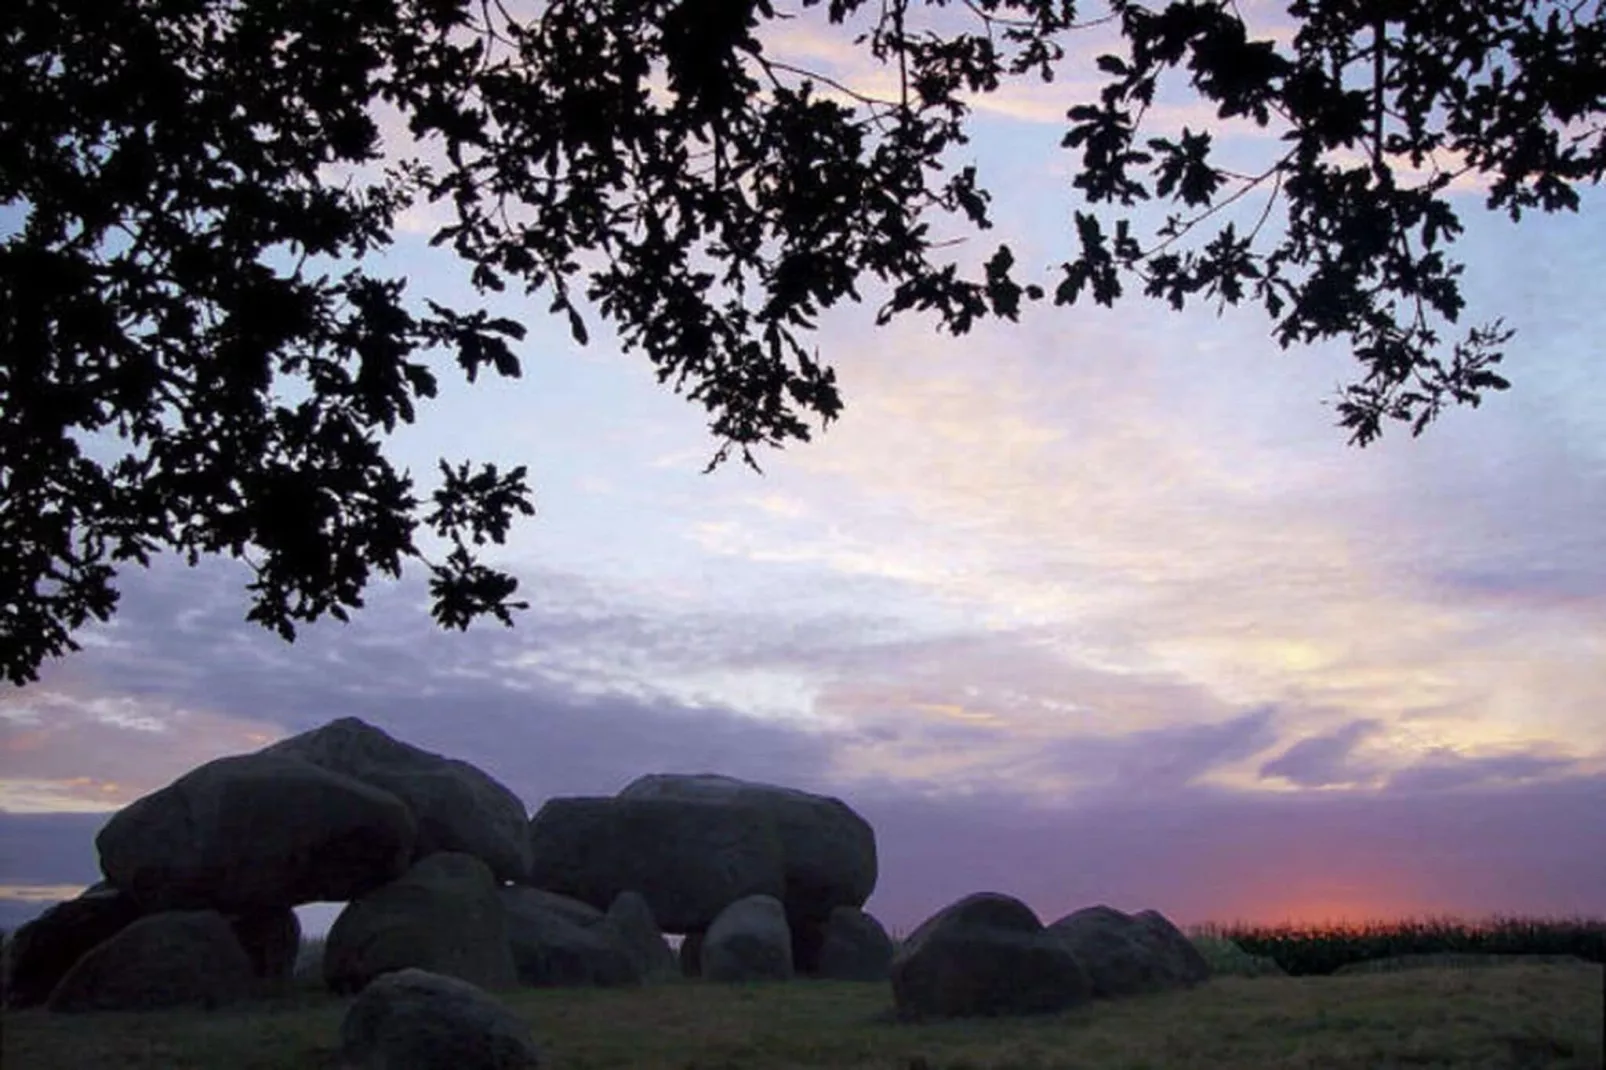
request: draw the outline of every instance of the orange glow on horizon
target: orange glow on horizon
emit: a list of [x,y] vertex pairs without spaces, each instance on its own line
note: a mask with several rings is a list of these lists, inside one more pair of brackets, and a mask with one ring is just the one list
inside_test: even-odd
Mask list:
[[1318,889],[1288,888],[1250,900],[1229,919],[1220,919],[1223,924],[1241,923],[1274,928],[1352,928],[1444,917],[1456,913],[1442,905],[1435,907],[1407,895],[1391,894],[1389,888],[1329,887]]
[[1262,912],[1266,922],[1279,926],[1325,928],[1361,927],[1373,923],[1387,923],[1410,919],[1418,915],[1417,911],[1392,909],[1375,904],[1364,905],[1341,900],[1324,902],[1312,901],[1274,911]]
[[1208,919],[1206,927],[1230,929],[1243,928],[1281,930],[1338,930],[1391,929],[1401,926],[1447,926],[1460,929],[1476,929],[1499,924],[1513,916],[1534,920],[1534,916],[1519,911],[1515,914],[1498,910],[1459,908],[1452,904],[1403,899],[1391,900],[1384,896],[1347,896],[1269,899],[1228,912],[1228,916]]

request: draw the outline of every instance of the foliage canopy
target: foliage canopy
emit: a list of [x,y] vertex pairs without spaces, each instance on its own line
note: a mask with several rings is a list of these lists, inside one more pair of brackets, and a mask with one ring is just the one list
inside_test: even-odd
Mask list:
[[[1354,442],[1365,446],[1392,420],[1421,431],[1443,408],[1507,386],[1494,369],[1511,334],[1497,320],[1442,339],[1464,308],[1449,247],[1462,229],[1449,195],[1457,181],[1479,182],[1488,207],[1511,215],[1579,207],[1578,187],[1606,171],[1606,23],[1601,0],[1295,0],[1277,20],[1291,32],[1257,39],[1230,0],[1176,0],[1159,9],[1117,0],[1084,23],[1071,0],[805,0],[791,13],[766,0],[551,0],[524,8],[486,0],[129,0],[112,15],[100,0],[8,0],[0,12],[0,534],[0,671],[21,685],[88,620],[113,614],[117,565],[166,549],[241,557],[253,567],[251,618],[293,639],[296,624],[358,608],[373,571],[398,576],[421,523],[453,547],[431,570],[435,618],[455,628],[488,614],[510,623],[517,581],[478,559],[531,504],[525,469],[440,462],[440,485],[422,502],[379,446],[438,386],[424,356],[445,347],[467,375],[518,376],[521,323],[422,300],[362,263],[391,240],[400,212],[428,201],[449,216],[433,238],[470,264],[476,288],[534,293],[585,343],[588,317],[601,317],[675,389],[706,406],[720,461],[808,437],[843,407],[831,368],[805,343],[819,313],[873,284],[885,297],[877,319],[923,312],[957,335],[985,316],[1016,319],[1027,302],[1112,304],[1129,286],[1180,309],[1194,301],[1263,306],[1281,345],[1345,339],[1360,368],[1335,409]],[[1078,35],[1098,27],[1119,42],[1092,61],[1103,86],[1093,99],[1069,100],[1063,145],[1076,156],[1075,256],[1034,282],[1005,245],[963,267],[954,237],[989,228],[989,194],[976,167],[958,162],[977,97],[1076,68]],[[1279,133],[1264,169],[1242,174],[1219,163],[1210,130],[1145,133],[1166,84],[1216,112]],[[770,44],[797,16],[817,19],[895,88],[880,97],[790,64]],[[104,463],[83,448],[95,432],[121,450]],[[1139,209],[1164,204],[1163,222],[1146,229]],[[381,137],[386,114],[410,137]]]

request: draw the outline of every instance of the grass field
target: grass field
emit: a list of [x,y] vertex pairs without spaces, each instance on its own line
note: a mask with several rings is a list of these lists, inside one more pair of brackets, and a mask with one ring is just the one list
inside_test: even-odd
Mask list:
[[[552,1070],[1103,1070],[1231,1070],[1237,1068],[1352,1070],[1435,1067],[1475,1070],[1544,1067],[1596,1070],[1604,1064],[1602,967],[1578,962],[1531,964],[1514,958],[1498,969],[1431,967],[1334,977],[1261,975],[1265,968],[1224,938],[1201,935],[1196,940],[1219,969],[1236,971],[1192,990],[1097,1003],[1052,1016],[910,1025],[892,1022],[890,985],[807,981],[731,986],[683,982],[632,990],[558,989],[504,992],[499,996],[529,1023]],[[335,1070],[339,1026],[349,1001],[321,993],[310,982],[256,1005],[210,1012],[55,1015],[36,1010],[10,1013],[5,1021],[0,1066],[42,1070],[116,1067],[137,1070]]]

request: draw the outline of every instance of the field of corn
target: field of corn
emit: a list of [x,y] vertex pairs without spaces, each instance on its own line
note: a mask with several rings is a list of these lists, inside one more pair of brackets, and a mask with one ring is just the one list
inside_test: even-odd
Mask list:
[[1198,944],[1225,940],[1251,957],[1270,960],[1289,976],[1327,976],[1342,968],[1385,960],[1422,959],[1443,956],[1527,956],[1576,959],[1606,965],[1606,920],[1581,918],[1548,920],[1498,917],[1479,921],[1439,918],[1314,926],[1205,925],[1189,932]]

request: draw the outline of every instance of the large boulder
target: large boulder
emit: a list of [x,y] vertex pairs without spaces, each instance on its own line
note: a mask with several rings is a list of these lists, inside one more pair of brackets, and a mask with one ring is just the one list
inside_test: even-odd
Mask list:
[[1211,973],[1209,962],[1187,936],[1159,911],[1148,909],[1133,916],[1135,922],[1139,923],[1140,931],[1155,951],[1186,987],[1209,980]]
[[658,798],[562,797],[548,800],[529,823],[533,858],[530,883],[606,910],[620,893],[633,890],[644,896],[663,930],[679,933],[705,929],[727,904],[753,894],[783,895],[785,886],[781,841],[773,822],[755,808],[729,806],[713,801]]
[[269,912],[310,902],[350,900],[400,875],[411,857],[417,829],[412,814],[395,795],[288,755],[254,754],[217,759],[196,768],[171,784],[130,804],[113,816],[96,837],[102,870],[112,885],[130,894],[146,912],[211,908],[227,913]]
[[260,980],[268,982],[285,982],[292,979],[300,948],[301,930],[299,920],[292,909],[282,908],[274,911],[261,911],[232,916],[228,918],[232,930],[252,962],[254,975]]
[[825,944],[828,919],[802,918],[793,916],[788,918],[791,935],[794,970],[798,975],[813,976],[819,972],[820,960]]
[[525,805],[511,790],[475,766],[430,752],[398,740],[357,718],[349,716],[274,744],[258,753],[293,756],[383,790],[401,799],[416,819],[417,834],[412,861],[439,852],[462,852],[481,858],[500,881],[525,881],[529,872],[530,856]]
[[961,899],[924,922],[899,949],[890,968],[897,1015],[906,1019],[1028,1014],[1059,1011],[1087,1001],[1093,992],[1090,980],[1070,951],[1046,930],[1028,906],[1009,896],[980,892]]
[[645,898],[635,891],[625,891],[615,898],[601,923],[615,934],[635,964],[644,981],[661,981],[673,978],[679,971],[675,952],[669,947]]
[[323,974],[328,988],[337,993],[357,992],[382,973],[412,967],[455,977],[486,988],[513,987],[517,979],[510,943],[505,909],[495,880],[487,866],[473,855],[442,851],[417,862],[399,879],[348,903],[329,930],[324,947]]
[[541,1064],[528,1023],[484,991],[461,980],[413,968],[388,973],[369,984],[353,1002],[340,1027],[340,1065],[346,1070],[535,1070]]
[[1096,997],[1112,998],[1175,987],[1184,981],[1172,967],[1170,956],[1161,953],[1144,924],[1124,913],[1103,904],[1073,912],[1050,925],[1047,929],[1069,949],[1088,974]]
[[889,935],[877,919],[857,907],[840,906],[833,910],[825,927],[824,939],[815,975],[823,979],[881,982],[889,978],[896,947]]
[[773,823],[780,839],[783,858],[783,890],[780,896],[790,922],[826,920],[835,906],[862,906],[874,890],[879,873],[875,835],[871,825],[839,799],[788,788],[711,774],[692,775],[652,774],[635,780],[619,792],[620,799],[707,802],[730,808],[757,812]]
[[756,895],[732,903],[718,915],[706,933],[701,946],[701,975],[709,982],[736,982],[790,979],[794,974],[791,951],[791,937],[783,904],[774,896]]
[[702,947],[704,939],[704,932],[691,932],[684,935],[678,949],[677,956],[681,975],[689,980],[701,977],[702,961]]
[[46,1004],[51,1011],[144,1010],[189,1006],[213,1008],[251,996],[256,988],[251,961],[224,916],[214,911],[161,912],[141,918],[86,953],[58,983]]
[[502,888],[504,903],[510,906],[515,901],[528,910],[538,908],[561,916],[580,927],[590,927],[603,921],[607,917],[607,912],[581,900],[545,890],[521,885],[510,885]]
[[507,916],[508,937],[519,984],[534,987],[571,986],[626,986],[642,983],[642,971],[617,933],[606,922],[606,915],[597,911],[594,919],[584,920],[550,908],[538,891],[518,886],[508,886],[498,890]]
[[18,1008],[43,1004],[61,979],[85,954],[138,920],[142,912],[132,898],[102,882],[86,890],[76,898],[57,904],[12,933],[8,948],[8,973],[3,986],[7,1005]]

